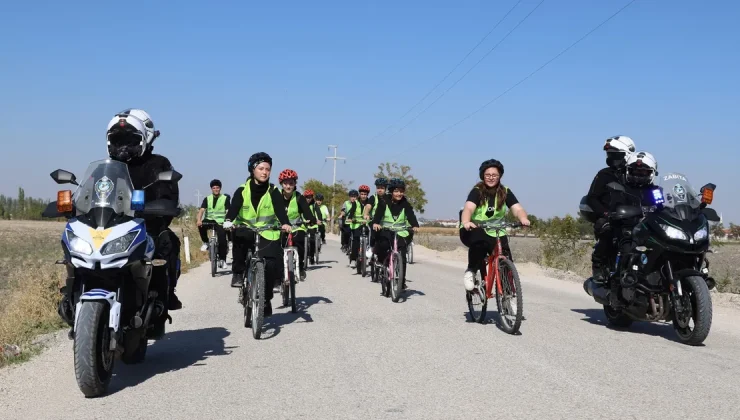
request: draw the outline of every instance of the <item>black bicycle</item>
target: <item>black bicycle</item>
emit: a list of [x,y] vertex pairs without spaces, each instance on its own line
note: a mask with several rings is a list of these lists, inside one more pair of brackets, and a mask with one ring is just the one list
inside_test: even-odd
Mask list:
[[212,277],[215,277],[218,267],[218,236],[216,232],[216,228],[217,224],[213,222],[206,222],[201,224],[208,229],[208,235],[209,239],[208,246],[208,252],[210,261],[211,269],[211,273]]

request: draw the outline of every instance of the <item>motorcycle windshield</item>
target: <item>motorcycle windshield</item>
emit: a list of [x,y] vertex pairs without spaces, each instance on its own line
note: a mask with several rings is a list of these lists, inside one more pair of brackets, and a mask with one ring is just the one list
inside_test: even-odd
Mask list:
[[660,185],[663,190],[664,202],[663,206],[664,210],[674,217],[680,220],[687,220],[692,218],[700,208],[701,203],[698,195],[690,183],[685,175],[678,173],[671,173],[660,177]]
[[80,185],[74,194],[73,201],[78,215],[86,215],[98,208],[106,211],[95,211],[100,214],[111,213],[134,217],[134,212],[131,208],[131,200],[134,188],[129,173],[127,165],[121,162],[112,160],[100,160],[91,163],[82,179]]

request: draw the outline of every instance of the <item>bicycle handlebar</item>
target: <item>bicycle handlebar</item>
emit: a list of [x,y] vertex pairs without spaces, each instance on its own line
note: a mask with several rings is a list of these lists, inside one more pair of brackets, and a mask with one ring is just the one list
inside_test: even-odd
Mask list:
[[272,230],[281,230],[281,226],[270,226],[260,227],[256,228],[245,225],[233,225],[234,229],[243,229],[248,230],[259,233],[262,232]]
[[507,228],[519,228],[524,225],[520,222],[505,223],[495,222],[479,223],[473,222],[476,226],[484,229],[488,229],[503,230]]

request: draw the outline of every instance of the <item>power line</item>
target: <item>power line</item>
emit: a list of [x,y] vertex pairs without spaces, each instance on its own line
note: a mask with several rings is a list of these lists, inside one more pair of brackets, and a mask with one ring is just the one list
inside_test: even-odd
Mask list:
[[396,156],[403,154],[414,149],[421,144],[432,140],[438,137],[465,121],[477,114],[520,85],[550,64],[582,41],[619,14],[637,0],[632,0],[625,5],[580,38],[571,44],[559,53],[500,94],[471,113],[434,135],[416,143],[411,147],[400,152]]
[[[390,135],[385,141],[386,142],[394,136],[402,131],[411,124],[434,105],[451,90],[495,50],[517,29],[543,4],[545,0],[542,0],[523,18],[497,43],[490,49],[471,67],[449,87],[442,92],[437,98],[405,124],[397,131]],[[374,147],[367,150],[354,158],[354,160],[372,150],[377,149],[377,145],[373,145]],[[506,16],[505,15],[499,23],[501,23]],[[423,98],[425,99],[431,91]],[[507,15],[514,9],[512,8]]]
[[493,32],[523,0],[519,0],[494,26],[473,48],[469,50],[467,54],[457,63],[451,71],[433,87],[417,102],[400,117],[385,129],[368,141],[372,141],[381,136],[396,124],[402,120],[415,108],[419,105],[451,75]]

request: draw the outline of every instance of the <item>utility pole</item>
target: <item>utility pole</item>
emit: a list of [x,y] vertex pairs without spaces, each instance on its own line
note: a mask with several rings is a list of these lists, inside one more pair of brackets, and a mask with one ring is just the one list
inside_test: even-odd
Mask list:
[[197,188],[196,191],[195,195],[197,199],[196,206],[199,206],[201,202],[201,194]]
[[331,220],[331,232],[334,233],[334,218],[335,212],[334,199],[333,201],[334,196],[336,180],[336,166],[337,160],[341,160],[346,163],[346,158],[337,156],[337,152],[338,146],[336,145],[328,145],[328,150],[334,149],[334,156],[325,157],[325,161],[329,160],[333,160],[333,170],[332,193]]

